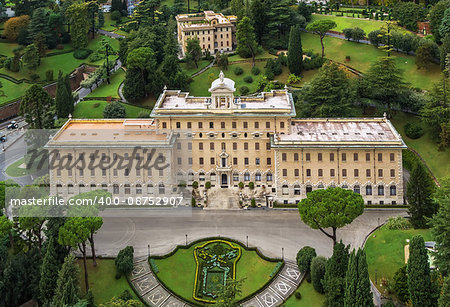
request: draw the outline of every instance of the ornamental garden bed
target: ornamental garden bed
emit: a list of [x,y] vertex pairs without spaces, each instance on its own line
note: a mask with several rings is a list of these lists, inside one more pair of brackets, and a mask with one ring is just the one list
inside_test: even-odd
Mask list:
[[242,301],[254,295],[271,281],[283,267],[284,263],[281,259],[269,259],[253,248],[246,249],[244,245],[233,240],[216,238],[212,238],[194,242],[187,246],[178,246],[173,252],[161,257],[150,257],[150,266],[153,272],[164,286],[178,297],[197,306],[207,306],[215,302],[216,295],[219,285],[225,285],[227,278],[238,280],[245,279],[242,286],[242,295],[238,298]]

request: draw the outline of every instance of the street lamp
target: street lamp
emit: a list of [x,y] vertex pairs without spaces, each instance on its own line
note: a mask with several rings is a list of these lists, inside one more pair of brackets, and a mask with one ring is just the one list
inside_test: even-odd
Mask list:
[[284,261],[284,248],[282,246],[282,258]]
[[246,244],[248,250],[248,234],[246,237]]
[[150,257],[150,244],[148,244],[148,257]]
[[185,235],[186,241],[185,245],[187,246],[188,241],[187,240],[188,235],[186,233]]

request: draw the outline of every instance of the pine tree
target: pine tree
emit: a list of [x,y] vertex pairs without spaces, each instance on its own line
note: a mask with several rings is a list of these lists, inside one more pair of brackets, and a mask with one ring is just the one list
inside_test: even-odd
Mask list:
[[358,268],[358,276],[356,290],[356,306],[360,306],[371,307],[373,306],[373,295],[371,292],[371,288],[365,251],[363,249],[359,249],[356,255],[356,257]]
[[25,93],[20,104],[19,111],[20,115],[24,116],[31,129],[39,129],[50,128],[53,122],[50,120],[52,117],[51,111],[53,104],[53,100],[49,94],[38,85],[32,85]]
[[60,70],[56,87],[55,103],[56,107],[56,113],[59,118],[67,118],[69,114],[67,108],[67,99],[68,95],[66,87],[64,83],[64,78],[61,71]]
[[357,258],[355,254],[355,250],[353,250],[350,255],[346,274],[345,279],[345,287],[344,306],[348,307],[352,306],[356,306],[357,299],[356,295],[358,282],[358,267]]
[[344,305],[345,285],[345,277],[347,269],[349,256],[349,246],[345,246],[341,241],[334,246],[333,253],[332,257],[327,261],[326,271],[324,279],[324,287],[326,300],[324,306],[331,307],[340,307]]
[[121,12],[122,8],[122,1],[120,0],[112,0],[111,3],[111,10],[110,8],[111,13],[115,11],[117,11]]
[[39,33],[43,33],[47,38],[48,36],[50,31],[49,30],[48,17],[45,8],[41,7],[42,8],[35,9],[32,16],[31,21],[28,27],[29,39],[31,41],[33,41],[38,34]]
[[450,307],[450,276],[448,276],[444,278],[444,280],[443,285],[441,290],[441,294],[438,301],[438,306],[441,307]]
[[258,47],[255,37],[254,29],[250,20],[248,17],[244,17],[238,24],[236,33],[237,45],[236,52],[242,57],[252,57],[252,66],[256,65],[255,64],[255,57],[257,53]]
[[265,33],[267,25],[268,20],[266,11],[266,7],[264,5],[261,0],[252,0],[251,3],[250,13],[254,28],[257,42],[260,46],[262,43],[263,37]]
[[407,186],[407,195],[409,213],[411,217],[411,223],[414,228],[424,228],[428,227],[426,218],[430,218],[436,212],[436,207],[432,199],[432,195],[435,189],[435,185],[428,172],[420,161],[414,168]]
[[287,61],[290,72],[298,76],[299,76],[302,70],[302,62],[303,56],[301,38],[301,33],[300,26],[296,25],[291,27],[289,39],[289,43]]
[[74,255],[71,254],[66,257],[63,265],[61,269],[58,274],[58,278],[56,284],[55,295],[53,298],[52,305],[56,306],[73,305],[78,301],[80,296],[79,275],[79,268],[76,262],[76,259]]
[[52,297],[53,297],[56,286],[56,282],[58,277],[59,265],[57,257],[54,246],[55,242],[53,237],[50,237],[47,242],[46,247],[46,251],[40,270],[40,278],[39,285],[40,299],[44,306],[49,302],[50,302]]
[[35,70],[40,64],[40,61],[39,52],[37,48],[34,44],[29,44],[26,48],[24,53],[22,59],[25,64],[25,66],[31,70]]
[[433,298],[432,287],[427,249],[425,247],[423,237],[419,235],[413,237],[410,242],[408,264],[407,268],[408,276],[408,285],[412,306],[436,306],[436,302]]
[[127,70],[123,88],[123,93],[125,98],[130,102],[134,102],[146,96],[145,85],[145,80],[141,76],[141,72],[138,68],[133,68]]

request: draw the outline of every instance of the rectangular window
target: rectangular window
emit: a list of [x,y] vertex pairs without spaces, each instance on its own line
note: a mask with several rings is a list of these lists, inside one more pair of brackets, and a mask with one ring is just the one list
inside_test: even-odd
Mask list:
[[354,153],[354,161],[358,161],[358,153]]
[[344,163],[346,160],[346,153],[342,153],[342,159],[341,159]]
[[347,170],[346,169],[342,169],[342,175],[343,177],[347,177]]
[[334,161],[334,153],[330,153],[330,161]]
[[270,122],[266,122],[266,129],[269,129],[270,127]]
[[298,161],[299,160],[299,156],[298,153],[294,153],[294,161]]
[[[102,176],[106,176],[106,168],[102,168]],[[138,171],[139,170],[140,172],[140,169],[135,170]]]
[[239,158],[235,157],[233,159],[233,165],[237,165],[238,163],[238,159]]
[[180,142],[177,142],[177,150],[181,150],[181,146],[182,147]]
[[382,160],[382,153],[378,153],[378,161],[381,162]]
[[198,122],[198,129],[203,129],[203,123],[202,122]]
[[191,122],[187,122],[187,128],[190,129],[192,128],[192,123]]
[[182,164],[182,158],[178,157],[177,160],[177,164],[180,165]]
[[213,165],[215,164],[215,159],[216,158],[212,157],[210,159],[210,164]]
[[284,130],[285,124],[284,122],[280,122],[280,127],[282,130],[283,128]]
[[243,122],[243,127],[244,129],[248,129],[248,122]]
[[232,122],[232,127],[234,130],[235,128],[236,130],[237,124],[236,122]]
[[249,158],[245,157],[247,158],[244,158],[244,164],[247,165],[249,164]]
[[318,169],[318,176],[321,177],[323,176],[323,169]]
[[306,161],[310,161],[310,153],[306,153],[305,155],[305,159]]
[[287,169],[283,169],[282,171],[283,177],[287,177]]
[[378,177],[383,177],[383,169],[379,169],[378,172]]
[[255,158],[255,163],[256,165],[260,165],[260,158]]
[[395,177],[395,169],[391,169],[390,172],[390,177]]
[[248,143],[246,142],[244,142],[244,150],[248,150]]
[[330,176],[333,177],[335,176],[335,170],[334,169],[330,169]]
[[209,122],[209,128],[212,129],[214,128],[214,122]]
[[255,143],[255,150],[258,150],[256,151],[260,150],[260,145],[257,141],[257,143]]
[[203,144],[201,141],[199,144],[199,150],[203,150]]
[[193,164],[193,159],[194,158],[190,157],[188,159],[188,164],[191,165]]
[[306,176],[309,177],[311,176],[311,169],[306,169]]
[[129,176],[130,170],[129,169],[125,169],[124,172],[124,176]]
[[370,153],[366,153],[366,161],[370,161]]
[[354,169],[354,177],[359,177],[359,170],[358,169]]
[[235,141],[233,144],[233,150],[237,150],[237,144]]
[[271,149],[271,145],[270,142],[267,142],[266,145],[266,150],[270,150]]
[[[116,177],[118,176],[118,171],[119,170],[115,169],[113,171],[113,176]],[[150,168],[149,175],[150,177],[151,175],[151,170]]]
[[370,169],[366,169],[366,177],[371,177],[371,170]]
[[322,161],[322,153],[318,153],[318,161]]
[[81,167],[79,170],[79,176],[84,176],[84,171]]
[[259,129],[259,122],[254,122],[254,125],[255,129]]
[[176,122],[176,128],[179,129],[181,128],[181,123],[180,122]]
[[214,150],[214,144],[212,141],[210,144],[210,150]]
[[190,141],[188,144],[188,150],[192,150],[192,144]]
[[294,169],[294,175],[295,177],[299,177],[299,169]]
[[162,128],[165,129],[167,128],[167,123],[165,122],[162,123]]
[[204,164],[204,159],[205,158],[201,157],[199,159],[199,164],[202,165]]
[[267,158],[267,165],[271,165],[271,158]]
[[287,154],[286,153],[282,153],[282,161],[287,161]]
[[391,162],[395,161],[395,154],[394,153],[390,153],[390,160]]
[[225,122],[221,122],[221,129],[225,129]]

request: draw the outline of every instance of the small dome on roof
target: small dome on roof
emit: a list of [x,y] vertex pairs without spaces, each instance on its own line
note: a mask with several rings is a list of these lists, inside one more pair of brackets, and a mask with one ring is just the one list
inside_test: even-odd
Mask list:
[[234,86],[235,84],[236,83],[232,80],[228,78],[225,78],[222,70],[219,75],[219,78],[213,81],[209,90],[209,92],[211,92],[219,88],[224,88],[228,89],[233,92],[236,90]]

